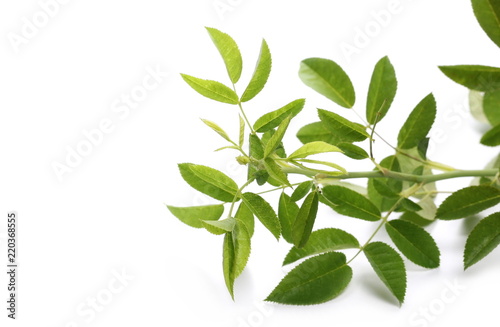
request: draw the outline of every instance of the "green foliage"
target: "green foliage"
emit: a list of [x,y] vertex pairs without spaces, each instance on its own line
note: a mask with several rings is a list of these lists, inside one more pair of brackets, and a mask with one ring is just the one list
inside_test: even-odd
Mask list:
[[283,265],[289,264],[306,257],[318,254],[340,250],[360,247],[358,240],[350,234],[342,230],[334,228],[326,228],[315,231],[311,233],[308,241],[305,246],[301,248],[295,246],[289,251],[284,260]]
[[223,270],[225,282],[231,297],[234,298],[234,293],[233,288],[235,279],[239,276],[246,266],[251,251],[250,236],[244,225],[236,223],[232,231],[225,234],[223,248]]
[[498,246],[500,243],[500,213],[495,213],[481,220],[471,232],[466,242],[464,254],[464,269],[468,268],[482,259]]
[[452,194],[447,198],[444,201],[439,207],[437,211],[436,217],[443,220],[450,220],[468,217],[479,213],[499,203],[500,203],[500,190],[491,186],[483,185],[478,186],[470,186],[457,191]]
[[301,248],[306,244],[310,236],[317,215],[319,198],[317,192],[311,192],[305,199],[296,216],[292,229],[292,234],[293,244],[297,247]]
[[500,125],[500,89],[499,91],[489,92],[484,93],[483,102],[482,104],[485,117],[492,126]]
[[257,62],[256,67],[251,80],[244,92],[241,98],[241,102],[246,102],[254,98],[264,87],[269,77],[271,70],[272,63],[271,54],[268,46],[265,40],[263,40],[262,43],[259,57]]
[[486,92],[495,91],[500,89],[500,68],[478,65],[458,65],[454,66],[439,66],[440,70],[448,77],[457,83],[462,85],[472,90]]
[[237,94],[231,89],[225,85],[219,82],[211,80],[207,80],[198,78],[185,74],[181,74],[182,78],[196,91],[200,94],[204,96],[213,100],[225,103],[232,104],[238,104],[239,102]]
[[421,140],[424,139],[430,130],[434,122],[436,114],[436,102],[433,95],[429,94],[415,107],[400,130],[398,137],[398,147],[402,149],[409,149],[418,146]]
[[235,197],[237,197],[238,188],[237,184],[233,180],[223,173],[215,169],[201,165],[197,165],[189,163],[184,163],[178,165],[182,177],[191,187],[218,200],[228,202],[233,201]]
[[337,139],[337,142],[357,142],[365,140],[369,136],[364,127],[360,124],[352,122],[339,115],[329,111],[321,109],[318,109],[318,114],[320,119],[323,123],[325,127],[329,129]]
[[328,204],[337,212],[344,215],[369,221],[376,221],[381,219],[381,214],[379,209],[368,199],[362,195],[348,188],[337,185],[331,185],[323,188],[322,194],[326,204]]
[[363,250],[369,262],[378,276],[400,303],[404,302],[406,291],[406,269],[403,261],[400,255],[392,248],[388,245],[382,242],[373,242],[366,246]]
[[483,136],[480,141],[481,144],[488,146],[495,146],[500,145],[500,125],[497,125],[491,129],[486,132]]
[[222,215],[224,211],[224,205],[209,205],[203,206],[183,207],[167,206],[167,207],[171,213],[181,221],[186,224],[192,227],[197,228],[203,228],[203,221],[218,220]]
[[277,131],[271,136],[264,149],[264,157],[268,157],[270,155],[277,149],[281,142],[284,136],[290,122],[293,116],[289,116],[283,120],[279,125]]
[[410,260],[416,264],[426,268],[437,268],[440,263],[440,252],[435,241],[429,233],[420,227],[412,223],[402,220],[393,220],[385,225],[386,229],[391,239],[399,250]]
[[235,41],[228,35],[216,29],[206,27],[207,30],[214,44],[218,49],[221,56],[224,61],[229,77],[233,84],[238,82],[241,75],[242,69],[242,59],[241,54],[237,45]]
[[[500,160],[498,154],[483,170],[459,170],[431,160],[427,151],[431,142],[428,136],[437,114],[437,103],[432,93],[423,98],[409,114],[405,122],[393,121],[389,128],[396,130],[401,125],[396,142],[384,139],[378,124],[389,112],[398,88],[395,69],[387,56],[379,60],[372,73],[366,100],[366,123],[356,111],[360,121],[356,122],[334,112],[336,104],[355,111],[355,93],[350,78],[340,66],[330,59],[310,58],[300,62],[299,77],[304,84],[334,102],[332,108],[318,109],[319,121],[304,124],[296,134],[302,145],[290,150],[286,136],[292,121],[305,110],[305,99],[283,101],[286,105],[268,112],[258,112],[260,106],[254,106],[252,117],[261,117],[251,123],[245,111],[247,103],[263,90],[270,75],[272,63],[269,47],[264,40],[252,75],[241,96],[236,92],[243,70],[243,60],[237,44],[229,35],[212,28],[206,28],[223,60],[231,85],[181,74],[185,82],[201,95],[220,102],[234,104],[237,135],[235,139],[216,123],[206,119],[201,120],[228,143],[219,150],[237,151],[236,162],[248,168],[246,176],[233,179],[217,169],[190,163],[179,164],[180,175],[191,187],[220,202],[208,205],[188,207],[167,206],[171,213],[186,225],[223,237],[223,276],[230,295],[234,298],[234,283],[245,267],[249,258],[256,220],[278,240],[282,239],[292,245],[282,264],[296,264],[265,300],[283,304],[306,305],[323,303],[339,296],[352,280],[351,263],[362,251],[376,274],[400,303],[405,300],[407,284],[405,264],[400,253],[415,264],[430,269],[438,268],[442,259],[438,244],[425,227],[439,219],[444,222],[480,214],[500,203]],[[480,139],[483,145],[493,146],[500,145],[500,68],[477,65],[440,66],[442,72],[456,82],[470,89],[471,113],[491,129]],[[500,244],[500,213],[494,213],[481,220],[468,236],[464,252],[464,269],[468,268],[482,259]],[[315,229],[316,220],[321,219],[334,225],[337,220],[319,216],[321,203],[341,215],[367,221],[372,234],[362,243],[351,233],[334,227]],[[495,0],[472,0],[475,15],[488,36],[498,45],[500,40],[499,3]],[[443,190],[451,194],[437,206],[437,181],[464,177],[476,177],[472,185],[456,191]],[[395,152],[380,160],[376,160],[378,148],[372,145],[379,139]],[[370,166],[364,171],[353,171],[349,162],[364,159]],[[379,231],[386,229],[391,245],[376,240]],[[347,183],[346,179],[362,179],[366,184]],[[279,199],[267,196],[274,191],[281,193]],[[347,260],[346,254],[353,250],[354,254]],[[348,160],[341,164],[338,159]]]
[[289,272],[265,300],[285,304],[303,305],[318,304],[328,301],[338,296],[347,286],[352,278],[352,270],[346,263],[346,258],[344,254],[335,252],[330,252],[308,259]]
[[305,103],[305,99],[298,99],[286,105],[281,108],[274,111],[268,113],[256,120],[253,127],[256,132],[262,133],[268,131],[277,127],[289,116],[294,117],[303,109]]
[[279,220],[274,210],[268,202],[264,200],[261,196],[248,192],[241,195],[244,202],[250,210],[270,232],[278,239],[281,233],[281,228]]
[[328,59],[320,58],[310,58],[302,61],[300,65],[299,76],[304,84],[341,106],[347,108],[353,107],[355,100],[355,92],[351,82],[348,76],[342,68],[336,63]]
[[366,116],[367,120],[370,124],[374,124],[384,118],[388,111],[394,99],[397,88],[397,81],[394,68],[391,63],[388,57],[384,57],[377,63],[373,72],[368,93],[367,99]]
[[483,29],[493,42],[500,48],[500,2],[497,0],[472,0],[472,4],[474,13],[479,23]]
[[313,142],[307,143],[289,155],[288,159],[294,159],[305,158],[311,155],[330,152],[341,152],[341,150],[337,147],[322,141],[317,141]]

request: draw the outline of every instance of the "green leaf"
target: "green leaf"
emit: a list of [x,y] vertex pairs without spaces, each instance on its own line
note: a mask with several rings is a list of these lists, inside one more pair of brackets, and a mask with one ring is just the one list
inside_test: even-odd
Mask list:
[[234,282],[244,269],[247,263],[251,250],[250,237],[244,225],[240,224],[236,224],[234,230],[231,232],[225,234],[223,245],[223,270],[225,282],[231,296],[234,300]]
[[373,242],[364,247],[364,252],[371,265],[378,276],[391,292],[398,300],[401,305],[404,301],[406,290],[406,270],[401,256],[390,246],[382,242]]
[[471,232],[467,239],[464,252],[464,269],[466,269],[483,259],[500,244],[500,213],[494,213],[480,221]]
[[231,139],[229,137],[225,131],[219,126],[215,123],[211,121],[205,119],[201,119],[203,122],[222,137],[228,141],[232,143]]
[[248,192],[243,194],[242,193],[242,198],[245,203],[252,212],[270,232],[274,235],[278,240],[281,232],[280,222],[274,210],[269,203],[264,200],[261,196]]
[[386,182],[379,179],[374,179],[373,181],[373,185],[377,192],[381,195],[387,198],[398,198],[400,197],[398,193],[391,188]]
[[496,204],[500,203],[500,190],[490,186],[480,185],[478,186],[470,186],[457,191],[448,196],[439,207],[437,211],[436,218],[444,220],[452,220],[471,216],[496,205]]
[[339,148],[330,144],[320,141],[314,141],[316,142],[307,143],[295,151],[290,155],[289,155],[288,159],[292,159],[305,158],[311,155],[330,152],[342,152]]
[[500,124],[500,89],[499,91],[489,92],[485,92],[483,99],[483,106],[484,114],[491,125],[495,126]]
[[403,198],[405,199],[402,199],[400,204],[402,212],[403,211],[408,211],[417,212],[422,210],[422,207],[413,201],[407,198]]
[[[396,155],[400,165],[400,172],[410,174],[414,173],[419,166],[422,166],[422,162],[414,159],[415,158],[422,160],[424,160],[418,150],[418,146],[412,148],[404,150],[404,155],[402,152],[398,152]],[[423,186],[422,190],[427,192],[436,190],[436,182],[431,182],[433,183],[428,183]],[[433,173],[431,169],[426,166],[421,174],[424,175],[432,175]],[[410,187],[415,182],[405,181],[401,183],[404,189]],[[423,196],[416,195],[417,198]],[[418,143],[420,144],[420,140]]]
[[213,42],[217,48],[221,55],[223,59],[229,76],[233,84],[237,83],[241,75],[242,69],[242,59],[241,54],[237,45],[235,41],[228,35],[216,29],[207,27],[206,28]]
[[333,209],[340,214],[344,215],[369,221],[376,221],[381,219],[381,214],[379,209],[368,199],[364,196],[352,190],[342,186],[336,185],[330,185],[323,188],[322,193],[323,197],[327,199],[327,204],[330,203]]
[[415,107],[400,130],[398,137],[398,147],[402,149],[409,149],[417,146],[422,139],[426,137],[434,122],[436,114],[436,102],[433,95],[429,94]]
[[202,223],[204,228],[211,233],[216,235],[220,235],[228,232],[232,232],[233,231],[236,224],[236,220],[233,218],[226,218],[228,219],[212,221],[210,220],[203,220]]
[[308,194],[312,187],[313,183],[312,181],[305,181],[298,185],[296,189],[294,191],[291,196],[291,200],[295,202],[298,201],[304,197]]
[[[488,184],[497,188],[499,188],[500,186],[498,182],[496,181],[494,182],[492,177],[481,177],[481,178],[473,180],[473,183],[476,183],[470,185],[484,184]],[[496,155],[493,159],[488,162],[484,169],[487,169],[500,168],[500,155]]]
[[[265,148],[271,139],[274,134],[276,134],[276,130],[275,129],[271,129],[263,134],[262,137],[262,142]],[[277,146],[274,153],[279,157],[281,158],[285,158],[287,157],[286,154],[282,141],[280,141]]]
[[[368,196],[371,201],[383,212],[390,210],[394,206],[398,200],[397,198],[389,198],[380,194],[375,185],[375,181],[380,179],[368,179]],[[401,172],[399,160],[396,156],[392,155],[385,158],[380,162],[380,166],[384,167],[392,171]],[[392,179],[385,179],[385,178],[381,181],[385,182],[390,189],[397,193],[401,192],[402,188],[402,183],[400,180]]]
[[244,143],[245,126],[245,122],[243,118],[240,115],[239,117],[240,126],[239,133],[239,146],[242,147]]
[[472,0],[472,4],[475,15],[478,21],[482,28],[493,42],[500,48],[500,2],[497,0]]
[[167,207],[172,214],[184,223],[192,227],[197,228],[203,228],[202,220],[218,220],[222,215],[224,211],[224,207],[221,203],[217,205],[194,206],[192,207],[179,207],[171,206],[167,205]]
[[398,219],[403,220],[414,224],[418,226],[423,227],[430,225],[433,221],[431,220],[426,219],[422,217],[418,214],[414,212],[409,211],[405,211]]
[[387,113],[394,99],[397,88],[397,81],[394,68],[388,57],[382,57],[376,65],[372,75],[367,98],[366,116],[367,120],[370,124],[375,124],[376,121],[381,121]]
[[255,159],[260,160],[264,158],[264,150],[262,142],[257,135],[253,134],[251,134],[249,138],[250,146],[250,156],[254,157]]
[[302,61],[300,65],[299,76],[304,84],[310,87],[319,93],[341,106],[347,108],[352,108],[355,102],[355,93],[351,82],[348,76],[340,66],[331,60],[320,58],[310,58]]
[[282,230],[282,235],[285,240],[289,243],[293,244],[293,238],[292,231],[293,225],[297,216],[299,209],[298,205],[294,202],[291,199],[288,195],[283,192],[282,193],[279,200],[278,215],[280,222]]
[[270,176],[271,177],[278,181],[280,184],[285,185],[291,187],[290,183],[287,177],[286,173],[283,172],[280,166],[276,163],[274,159],[267,157],[264,161],[264,165],[266,169]]
[[365,150],[360,147],[350,143],[346,143],[345,142],[337,144],[337,146],[343,153],[345,155],[353,159],[358,160],[369,158],[368,154]]
[[268,131],[277,127],[283,121],[289,116],[295,117],[303,108],[305,103],[305,99],[299,99],[289,103],[281,108],[271,112],[267,113],[259,118],[254,124],[253,128],[254,128],[256,132],[262,133]]
[[289,116],[281,122],[277,130],[271,137],[265,146],[264,151],[264,157],[268,157],[269,155],[273,153],[280,144],[291,120],[293,116]]
[[352,122],[348,120],[341,116],[329,111],[321,109],[318,109],[318,113],[319,117],[324,124],[337,138],[339,142],[349,142],[347,143],[363,141],[369,136],[365,129],[365,127],[360,124]]
[[197,165],[189,163],[183,163],[178,165],[180,170],[181,175],[186,182],[193,188],[218,200],[226,202],[232,202],[234,199],[238,191],[238,186],[233,180],[223,173],[215,169],[201,165]]
[[398,249],[410,260],[416,264],[426,268],[437,268],[440,264],[440,252],[435,241],[429,233],[420,227],[412,223],[402,220],[392,220],[385,225],[388,234]]
[[255,97],[264,87],[269,77],[271,71],[272,61],[271,54],[268,46],[265,40],[262,41],[259,57],[252,77],[240,100],[244,102],[248,101]]
[[322,141],[333,145],[337,145],[340,142],[338,137],[329,129],[321,122],[316,122],[303,126],[297,133],[297,137],[303,144],[308,143],[316,141]]
[[439,66],[440,70],[448,77],[455,82],[468,88],[474,90],[486,92],[495,91],[500,89],[500,68],[487,66],[475,65],[458,65],[456,66]]
[[352,235],[342,230],[334,228],[325,228],[312,232],[306,245],[302,248],[294,247],[289,251],[284,260],[283,265],[289,264],[306,257],[327,252],[346,249],[356,248],[360,247],[358,240]]
[[254,224],[255,226],[254,216],[252,212],[244,202],[241,202],[236,213],[234,217],[238,222],[240,222],[245,225],[246,228],[251,239],[254,233]]
[[[249,155],[255,159],[259,160],[263,159],[264,155],[264,150],[263,145],[259,137],[254,134],[249,134]],[[256,166],[252,162],[248,166],[248,172],[247,179],[254,177],[259,185],[263,185],[267,180],[269,176],[267,172],[263,169],[259,171]]]
[[239,103],[238,97],[236,93],[231,89],[225,85],[219,82],[211,80],[207,80],[198,78],[185,74],[181,74],[182,77],[187,84],[188,84],[196,91],[200,94],[208,98],[221,102],[235,105]]
[[328,171],[320,170],[316,169],[316,171],[332,175],[340,175],[347,174],[347,170],[341,166],[331,162],[325,161],[306,159],[297,159],[293,161],[296,166],[299,162],[305,163],[309,163],[323,165],[324,165],[335,169],[339,171]]
[[430,138],[428,137],[426,137],[419,141],[417,148],[419,154],[422,159],[427,160],[427,152],[429,144]]
[[352,278],[352,269],[346,263],[346,259],[344,254],[335,252],[331,252],[307,259],[288,273],[265,300],[284,304],[299,305],[307,305],[324,303],[338,296],[347,286]]
[[[400,172],[402,171],[400,161],[397,156],[392,155],[385,158],[380,162],[380,166],[392,170],[390,171]],[[388,179],[387,181],[387,185],[393,190],[397,193],[401,192],[403,188],[402,182],[400,180],[392,179]]]
[[491,129],[486,132],[483,136],[480,141],[481,144],[488,146],[495,146],[500,145],[500,125],[497,125]]
[[295,246],[300,248],[304,246],[307,242],[309,238],[313,228],[317,213],[318,207],[318,192],[311,192],[305,199],[301,206],[294,222],[292,230],[293,242]]
[[480,122],[485,123],[489,123],[489,121],[486,116],[484,112],[483,103],[484,101],[483,92],[482,92],[471,90],[469,92],[469,103],[470,111],[473,117]]

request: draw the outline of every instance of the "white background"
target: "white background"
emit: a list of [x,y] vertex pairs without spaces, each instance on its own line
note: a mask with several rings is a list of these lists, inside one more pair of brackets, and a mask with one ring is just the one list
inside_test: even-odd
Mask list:
[[[303,307],[282,306],[261,302],[287,272],[279,266],[289,246],[258,226],[248,267],[237,281],[234,303],[225,289],[221,264],[222,238],[185,226],[169,213],[164,204],[186,206],[207,203],[210,199],[190,189],[178,174],[177,162],[195,162],[220,169],[240,183],[245,179],[245,169],[234,163],[235,152],[212,152],[225,142],[201,123],[199,117],[216,121],[235,137],[237,130],[237,108],[217,103],[196,94],[178,77],[180,72],[228,83],[223,65],[203,26],[217,27],[235,37],[244,56],[244,73],[237,89],[241,92],[252,74],[262,37],[268,41],[273,57],[273,69],[267,88],[245,107],[252,120],[297,98],[307,97],[307,105],[289,128],[293,131],[316,119],[316,106],[358,118],[308,89],[297,77],[298,63],[308,57],[325,57],[336,61],[349,73],[357,92],[356,111],[363,115],[365,96],[374,63],[387,54],[396,68],[400,88],[392,109],[378,129],[393,144],[399,128],[411,109],[431,91],[438,101],[438,115],[433,129],[432,158],[463,169],[481,169],[497,152],[477,144],[484,127],[472,120],[467,107],[467,91],[444,77],[436,66],[464,63],[498,65],[498,50],[482,31],[473,16],[469,1],[444,0],[270,1],[259,0],[123,1],[73,0],[61,5],[45,23],[38,1],[3,1],[0,5],[0,140],[1,165],[0,224],[2,262],[6,262],[6,213],[14,209],[19,215],[19,310],[16,322],[6,318],[6,273],[0,279],[1,325],[56,327],[95,326],[304,326],[422,326],[491,325],[497,315],[499,252],[464,273],[461,260],[466,234],[474,222],[438,222],[430,228],[442,251],[442,267],[428,272],[408,263],[408,289],[405,303],[400,308],[361,256],[353,262],[354,278],[342,296],[324,305]],[[54,171],[54,163],[65,164],[69,151],[85,140],[84,132],[96,129],[104,118],[112,123],[112,130],[60,179]],[[128,115],[112,110],[113,104],[142,83],[149,67],[169,73]],[[321,208],[317,226],[343,227],[364,242],[375,227],[369,223],[341,217]],[[357,163],[334,154],[330,157],[354,171],[373,169],[367,162]],[[109,284],[118,287],[113,274],[124,273],[131,278],[109,298]],[[380,24],[373,15],[389,8],[392,2],[398,9]],[[89,314],[86,302],[95,296],[107,303]],[[438,185],[445,190],[469,185],[469,178]],[[45,25],[23,36],[35,15]],[[391,152],[379,141],[374,149],[378,160]],[[291,133],[284,142],[290,152],[300,144]],[[357,45],[358,52],[347,56],[340,45]],[[371,35],[360,44],[360,32],[368,28]],[[455,296],[449,287],[454,283],[461,285]],[[27,36],[22,45],[11,40]],[[230,6],[218,12],[215,4]],[[425,319],[422,309],[432,313]],[[382,232],[376,239],[388,239]]]

